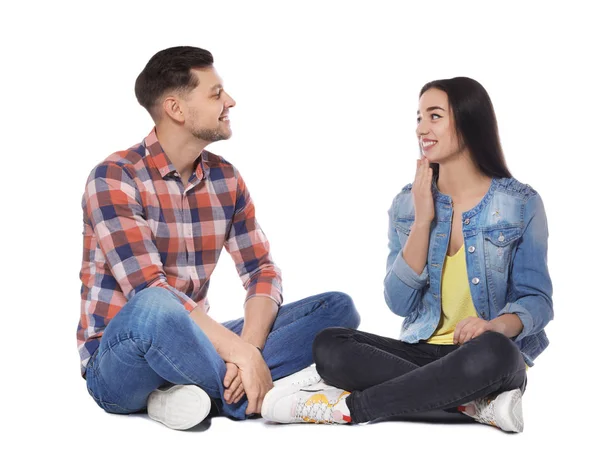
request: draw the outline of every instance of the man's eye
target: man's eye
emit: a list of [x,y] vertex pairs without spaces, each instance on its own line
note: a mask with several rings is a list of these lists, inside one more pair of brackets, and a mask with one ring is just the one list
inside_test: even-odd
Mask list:
[[221,94],[220,90],[216,95],[215,97],[218,99],[220,99]]

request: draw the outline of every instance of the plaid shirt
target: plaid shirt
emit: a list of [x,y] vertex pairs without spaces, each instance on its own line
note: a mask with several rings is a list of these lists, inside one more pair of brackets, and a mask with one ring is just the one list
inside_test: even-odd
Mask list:
[[81,315],[77,332],[82,374],[90,357],[98,348],[103,331],[110,321],[136,293],[148,287],[162,287],[173,293],[189,312],[198,306],[208,311],[207,293],[210,278],[223,247],[231,254],[247,294],[246,299],[256,296],[268,296],[281,305],[281,275],[270,255],[268,242],[255,218],[255,208],[241,175],[229,162],[205,150],[201,154],[185,189],[175,168],[163,150],[154,129],[143,142],[125,151],[115,153],[93,169],[88,179],[82,203],[84,220],[84,247],[81,273]]

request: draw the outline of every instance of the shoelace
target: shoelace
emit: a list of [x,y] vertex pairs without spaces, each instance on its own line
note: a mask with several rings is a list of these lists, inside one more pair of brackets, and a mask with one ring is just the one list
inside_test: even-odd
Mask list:
[[307,377],[299,381],[293,382],[292,385],[293,386],[299,385],[303,386],[315,384],[322,380],[321,379],[320,376],[313,375],[308,377]]
[[333,415],[333,405],[323,402],[312,402],[309,404],[300,398],[297,403],[295,413],[296,413],[295,418],[298,421],[303,420],[309,422],[334,424]]

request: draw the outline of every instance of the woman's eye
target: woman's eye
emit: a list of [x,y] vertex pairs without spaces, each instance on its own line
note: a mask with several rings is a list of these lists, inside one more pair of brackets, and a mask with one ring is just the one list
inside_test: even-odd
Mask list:
[[431,115],[432,119],[439,119],[442,117],[439,115],[434,113]]

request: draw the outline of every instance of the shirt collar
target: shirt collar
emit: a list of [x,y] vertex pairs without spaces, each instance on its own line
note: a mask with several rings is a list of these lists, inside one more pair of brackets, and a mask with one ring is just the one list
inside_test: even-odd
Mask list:
[[[155,127],[153,128],[143,142],[145,147],[146,155],[150,157],[161,175],[162,178],[177,172],[175,167],[170,160],[160,144],[158,140]],[[208,166],[206,163],[207,159],[206,151],[203,151],[196,161],[195,175],[199,181],[205,177]]]

